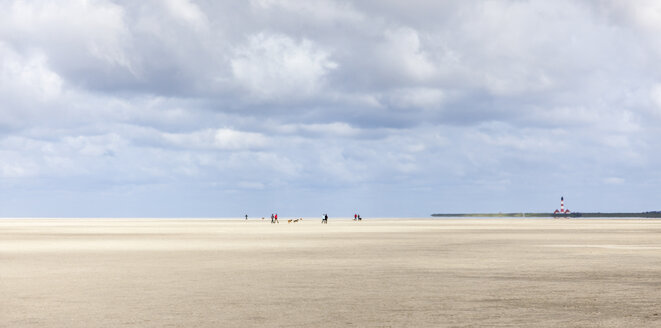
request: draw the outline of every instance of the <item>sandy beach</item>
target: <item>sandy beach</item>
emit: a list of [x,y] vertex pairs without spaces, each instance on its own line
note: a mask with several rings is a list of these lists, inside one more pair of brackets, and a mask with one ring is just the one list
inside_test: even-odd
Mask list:
[[274,226],[268,220],[82,219],[0,219],[0,327],[440,327],[661,327],[661,220],[476,219],[370,219],[359,222],[331,218],[326,226],[317,218],[289,224],[284,220]]

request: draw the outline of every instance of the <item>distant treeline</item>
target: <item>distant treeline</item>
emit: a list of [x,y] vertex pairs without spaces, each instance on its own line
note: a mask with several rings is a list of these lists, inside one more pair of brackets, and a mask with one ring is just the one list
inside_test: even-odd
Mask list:
[[567,214],[541,213],[525,213],[521,212],[517,213],[476,213],[468,214],[464,213],[456,214],[432,214],[431,217],[574,217],[597,218],[616,218],[620,217],[625,218],[661,218],[661,211],[649,211],[651,212],[629,213],[605,213],[597,212],[579,213],[579,212]]

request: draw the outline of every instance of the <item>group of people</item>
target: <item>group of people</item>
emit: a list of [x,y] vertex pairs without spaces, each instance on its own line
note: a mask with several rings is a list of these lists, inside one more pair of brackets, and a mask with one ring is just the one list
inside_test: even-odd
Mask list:
[[[275,214],[271,214],[271,223],[274,224],[279,223],[278,219],[278,215],[276,212]],[[323,224],[327,224],[328,222],[328,216],[327,214],[323,214],[321,223]],[[361,216],[358,214],[354,214],[354,221],[358,221],[362,220]],[[248,216],[246,213],[245,218],[246,222],[248,220]],[[264,220],[263,216],[262,219],[263,220]]]

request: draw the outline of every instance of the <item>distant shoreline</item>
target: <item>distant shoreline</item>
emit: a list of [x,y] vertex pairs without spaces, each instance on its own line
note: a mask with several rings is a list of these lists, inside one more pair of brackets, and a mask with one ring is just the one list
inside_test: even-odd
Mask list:
[[653,212],[625,213],[612,213],[590,212],[586,212],[584,213],[578,212],[567,214],[541,213],[526,213],[522,212],[516,213],[466,213],[444,214],[436,213],[430,215],[433,217],[523,217],[561,217],[584,218],[661,218],[661,211],[655,211]]

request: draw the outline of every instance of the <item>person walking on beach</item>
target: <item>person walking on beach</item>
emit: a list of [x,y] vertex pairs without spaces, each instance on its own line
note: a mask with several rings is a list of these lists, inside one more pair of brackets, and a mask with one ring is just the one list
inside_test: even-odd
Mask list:
[[354,221],[357,220],[358,215],[356,214],[354,214]]
[[245,218],[246,222],[248,220],[248,216],[246,213]]
[[272,224],[275,223],[274,220],[274,214],[272,214],[271,217],[271,222]]
[[276,212],[274,219],[275,217],[275,222],[278,223],[279,223],[278,219],[278,215]]

